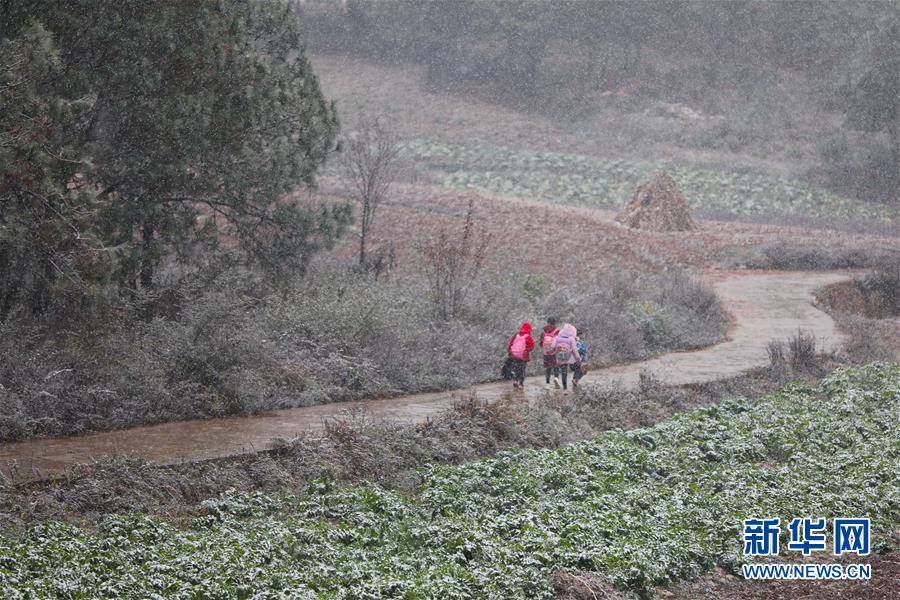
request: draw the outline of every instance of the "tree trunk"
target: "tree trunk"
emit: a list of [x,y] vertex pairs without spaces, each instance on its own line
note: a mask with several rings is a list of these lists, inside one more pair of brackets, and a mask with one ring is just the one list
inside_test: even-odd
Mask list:
[[[888,126],[889,143],[891,147],[892,156],[894,167],[895,184],[896,184],[896,178],[900,176],[900,126],[898,126],[897,119],[894,119]],[[900,202],[900,193],[895,185],[895,202]]]
[[900,124],[897,123],[897,119],[895,119],[888,124],[888,137],[890,138],[891,150],[891,154],[894,159],[894,173],[900,174]]
[[365,267],[366,245],[366,241],[367,233],[366,228],[363,228],[361,232],[360,238],[359,259],[359,267]]
[[4,322],[11,312],[13,307],[19,296],[23,281],[25,269],[20,268],[14,269],[12,253],[0,247],[0,322]]
[[146,289],[152,288],[155,268],[154,245],[154,227],[151,223],[147,222],[142,226],[142,244],[143,250],[141,258],[140,279],[141,286]]
[[370,200],[363,199],[362,204],[362,216],[360,224],[360,238],[359,261],[359,267],[365,267],[366,249],[366,243],[371,221],[372,210]]
[[55,278],[54,268],[48,259],[43,262],[43,276],[35,276],[33,287],[29,301],[31,310],[33,315],[39,315],[45,312],[50,303],[50,284]]

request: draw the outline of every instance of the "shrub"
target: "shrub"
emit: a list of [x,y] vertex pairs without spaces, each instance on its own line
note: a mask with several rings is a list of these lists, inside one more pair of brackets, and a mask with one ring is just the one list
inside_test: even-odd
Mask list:
[[879,263],[874,271],[857,282],[857,286],[861,289],[874,316],[884,318],[900,316],[900,257],[894,260],[884,260]]
[[813,333],[805,330],[798,330],[796,334],[787,342],[790,365],[797,369],[802,369],[810,366],[815,363],[816,349],[816,339]]
[[547,296],[550,290],[550,284],[544,276],[527,275],[522,287],[526,298],[533,304],[536,305]]
[[785,343],[779,340],[771,340],[766,347],[770,365],[774,369],[783,369],[787,363],[786,358],[786,348]]
[[431,300],[437,317],[443,320],[449,320],[457,316],[463,307],[467,294],[480,275],[487,253],[489,239],[485,229],[477,225],[474,218],[475,209],[474,200],[470,199],[461,230],[457,233],[444,228],[431,238],[421,240],[417,245],[425,277],[429,284]]
[[647,347],[653,351],[657,351],[665,347],[671,339],[672,334],[667,315],[654,303],[650,301],[640,301],[628,303],[628,315],[630,319],[640,332]]
[[[840,328],[846,333],[847,338],[844,345],[844,352],[849,361],[855,364],[862,364],[874,361],[900,361],[900,349],[892,342],[891,332],[886,330],[888,326],[878,320],[857,316],[850,315],[839,317]],[[897,340],[897,334],[895,330],[893,339]]]
[[[396,274],[389,278],[379,278],[326,264],[314,265],[307,277],[270,294],[260,292],[253,281],[230,276],[181,294],[177,311],[148,311],[146,320],[123,316],[89,322],[90,338],[79,332],[52,329],[45,320],[4,324],[0,344],[0,407],[5,418],[0,424],[0,439],[75,433],[165,421],[252,413],[279,408],[455,388],[495,379],[510,335],[536,314],[556,314],[585,331],[594,366],[630,360],[672,348],[690,347],[722,338],[727,324],[712,291],[682,274],[638,277],[620,272],[599,273],[575,286],[550,292],[542,299],[527,293],[522,285],[541,281],[527,276],[484,277],[474,281],[452,319],[437,319],[427,298],[429,287],[416,277]],[[653,307],[645,323],[629,318],[628,305]]]
[[714,291],[707,284],[700,280],[681,273],[660,275],[654,287],[655,304],[663,308],[667,321],[669,339],[663,345],[667,348],[675,347],[683,349],[697,348],[709,345],[719,340],[728,321],[727,317]]

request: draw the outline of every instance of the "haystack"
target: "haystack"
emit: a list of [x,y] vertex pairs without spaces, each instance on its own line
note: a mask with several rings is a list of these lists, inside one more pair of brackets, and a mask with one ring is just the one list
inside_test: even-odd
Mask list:
[[616,220],[628,227],[656,231],[686,231],[694,229],[694,224],[687,201],[680,193],[674,180],[665,171],[654,175],[650,181],[638,186],[633,197],[617,215]]

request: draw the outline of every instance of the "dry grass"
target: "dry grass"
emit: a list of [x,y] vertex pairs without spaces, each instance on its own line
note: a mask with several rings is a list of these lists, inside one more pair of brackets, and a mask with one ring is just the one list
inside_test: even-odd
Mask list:
[[789,363],[796,369],[802,369],[811,366],[815,361],[817,353],[817,343],[815,335],[808,331],[802,330],[798,330],[796,334],[787,341]]
[[618,591],[604,578],[596,573],[586,572],[557,571],[551,575],[551,581],[557,600],[625,600],[629,597],[624,593]]
[[653,275],[600,269],[562,276],[591,266],[577,263],[591,252],[579,246],[584,236],[566,242],[572,257],[557,269],[540,269],[549,276],[527,274],[529,265],[512,260],[522,249],[513,242],[493,244],[486,273],[475,280],[450,319],[436,318],[418,261],[403,262],[392,276],[376,278],[351,271],[344,260],[324,259],[312,267],[307,277],[275,293],[261,293],[249,282],[232,276],[186,297],[176,315],[148,320],[129,316],[83,323],[92,332],[53,330],[46,321],[22,321],[3,325],[0,347],[0,440],[80,433],[168,421],[255,413],[273,409],[449,389],[496,379],[507,339],[525,319],[537,323],[550,314],[573,322],[591,332],[589,342],[597,366],[643,358],[664,350],[695,348],[722,340],[728,321],[712,289],[681,272]]
[[844,351],[850,361],[858,364],[879,360],[900,361],[900,259],[881,260],[874,271],[849,282],[843,282],[827,286],[817,291],[816,296],[817,304],[829,313],[837,321],[840,328],[847,336]]
[[891,361],[900,362],[900,318],[876,320],[852,315],[837,317],[838,325],[848,336],[844,351],[851,362],[859,364],[875,361]]
[[395,488],[411,490],[419,483],[418,469],[427,464],[458,464],[511,448],[554,448],[616,428],[628,429],[651,425],[680,412],[711,405],[728,396],[759,397],[794,379],[817,380],[834,365],[821,358],[806,371],[760,369],[726,381],[673,388],[646,376],[637,390],[584,389],[577,395],[549,394],[535,401],[508,399],[488,404],[474,397],[463,400],[435,418],[417,425],[375,421],[364,412],[349,413],[328,423],[323,434],[308,433],[281,443],[275,450],[213,461],[162,466],[120,457],[71,468],[59,481],[20,483],[0,479],[0,527],[7,530],[47,519],[95,522],[110,513],[139,511],[163,515],[177,520],[193,516],[201,500],[217,496],[227,489],[300,492],[311,482],[324,479],[342,483],[370,480]]

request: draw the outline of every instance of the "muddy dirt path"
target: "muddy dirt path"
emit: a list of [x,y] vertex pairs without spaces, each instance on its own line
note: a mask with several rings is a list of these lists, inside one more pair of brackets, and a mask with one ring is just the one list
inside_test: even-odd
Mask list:
[[[289,438],[304,430],[321,428],[324,419],[343,414],[350,409],[364,407],[373,418],[412,422],[421,421],[447,408],[454,400],[475,393],[479,399],[494,400],[511,390],[508,383],[490,383],[456,391],[283,410],[255,416],[178,422],[72,437],[28,440],[24,442],[0,444],[0,472],[26,478],[54,476],[70,466],[113,455],[131,455],[162,464],[202,460],[268,449],[276,438]],[[818,287],[849,278],[848,272],[745,272],[713,271],[703,275],[715,289],[732,318],[727,341],[699,351],[670,353],[651,360],[591,371],[584,380],[585,385],[636,386],[641,369],[646,369],[667,384],[701,383],[729,377],[767,363],[766,344],[773,339],[786,339],[800,328],[811,331],[826,349],[839,347],[843,340],[830,317],[812,306],[813,292]],[[533,377],[526,382],[527,393],[535,397],[545,393],[543,378]]]

